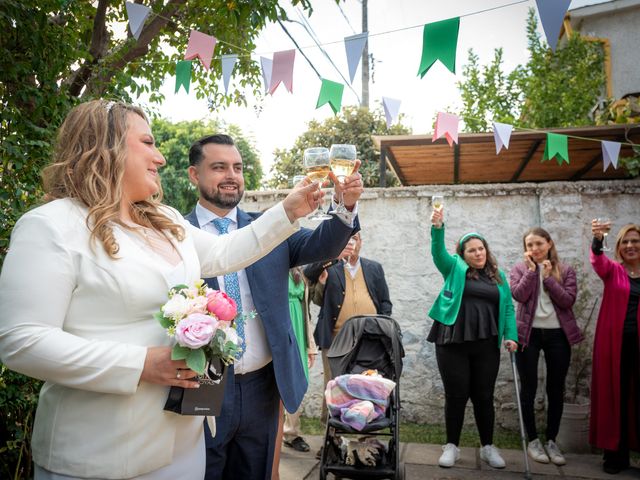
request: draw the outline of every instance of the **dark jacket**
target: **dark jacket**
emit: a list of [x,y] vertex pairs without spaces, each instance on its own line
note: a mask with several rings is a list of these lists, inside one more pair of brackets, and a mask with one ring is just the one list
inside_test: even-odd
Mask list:
[[[538,302],[540,284],[539,279],[540,274],[538,265],[536,271],[531,272],[523,261],[515,265],[510,272],[510,282],[513,298],[518,302],[516,318],[517,322],[519,343],[525,347],[528,343]],[[575,302],[577,289],[575,272],[572,267],[560,263],[561,282],[559,282],[551,275],[543,281],[553,305],[561,327],[571,345],[578,343],[584,339],[583,335],[577,324],[572,308]]]
[[[342,262],[338,262],[327,269],[328,274],[321,303],[317,295],[313,299],[321,308],[314,334],[315,341],[320,349],[328,349],[332,343],[334,326],[339,315],[345,295],[345,288],[346,284],[344,266]],[[392,304],[390,300],[388,288],[381,264],[375,261],[360,257],[361,266],[368,292],[376,308],[376,313],[390,316],[392,312]],[[318,266],[313,264],[305,267],[304,273],[312,282],[316,282],[321,271]]]

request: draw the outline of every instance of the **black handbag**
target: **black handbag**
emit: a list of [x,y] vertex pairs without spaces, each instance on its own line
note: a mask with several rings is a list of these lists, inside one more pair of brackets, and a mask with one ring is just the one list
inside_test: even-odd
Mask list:
[[215,416],[219,416],[222,406],[227,377],[226,366],[217,357],[208,362],[207,367],[204,374],[197,377],[200,384],[200,388],[187,388],[172,386],[169,393],[164,409],[165,410],[184,415]]

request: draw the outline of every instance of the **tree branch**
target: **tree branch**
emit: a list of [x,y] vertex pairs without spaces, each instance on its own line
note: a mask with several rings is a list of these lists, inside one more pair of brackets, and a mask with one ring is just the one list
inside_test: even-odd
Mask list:
[[139,38],[134,46],[123,52],[122,51],[128,48],[126,43],[109,55],[114,59],[109,62],[104,62],[99,74],[97,74],[91,85],[88,85],[88,89],[91,93],[100,95],[106,90],[109,80],[113,73],[124,69],[127,64],[147,54],[149,50],[149,46],[152,40],[163,30],[170,32],[177,30],[178,20],[173,18],[181,6],[186,3],[186,0],[170,0],[165,7],[160,15],[156,15],[143,29]]
[[99,60],[106,54],[109,37],[106,27],[106,11],[110,0],[99,0],[94,19],[93,26],[92,37],[89,52],[91,56],[91,60],[86,60],[83,64],[73,75],[70,81],[69,94],[75,97],[79,96],[83,88],[86,84]]

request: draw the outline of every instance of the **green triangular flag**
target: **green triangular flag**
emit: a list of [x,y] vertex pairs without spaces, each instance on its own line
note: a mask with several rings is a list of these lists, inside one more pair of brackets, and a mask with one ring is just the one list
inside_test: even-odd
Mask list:
[[568,137],[564,135],[552,133],[547,133],[547,138],[542,161],[543,162],[555,157],[559,165],[566,161],[569,165],[568,144]]
[[336,115],[340,111],[342,98],[344,89],[344,85],[340,83],[324,79],[321,79],[322,83],[319,95],[317,102],[316,109],[328,103]]
[[418,74],[422,79],[438,58],[451,72],[455,74],[455,64],[460,18],[456,17],[454,18],[445,20],[424,25],[422,56]]
[[186,61],[178,61],[176,67],[176,80],[175,92],[176,94],[179,90],[182,85],[188,94],[189,93],[190,81],[191,77],[192,65],[192,61],[188,60]]

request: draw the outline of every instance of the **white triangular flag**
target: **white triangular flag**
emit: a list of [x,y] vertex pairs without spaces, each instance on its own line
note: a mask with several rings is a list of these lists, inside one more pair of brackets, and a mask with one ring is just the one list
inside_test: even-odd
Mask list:
[[496,154],[499,154],[502,148],[508,149],[509,145],[510,137],[513,129],[512,125],[495,122],[493,122],[494,135],[494,139],[496,147]]
[[400,100],[387,97],[382,97],[382,101],[385,115],[387,128],[390,128],[397,118],[401,102]]
[[344,38],[345,47],[351,84],[353,82],[358,65],[360,62],[364,48],[367,42],[368,36],[368,32],[363,32],[365,33],[358,34]]
[[265,57],[260,57],[261,66],[263,79],[265,84],[265,92],[269,92],[271,84],[272,65],[273,63],[272,59]]
[[222,55],[221,58],[223,78],[225,90],[225,94],[229,93],[228,92],[228,88],[231,75],[234,67],[238,59],[238,54],[228,54],[226,55]]
[[613,165],[614,169],[617,169],[618,160],[619,154],[621,147],[621,143],[617,142],[607,141],[602,141],[603,171],[606,171],[609,165]]
[[145,20],[149,16],[151,9],[147,6],[130,2],[126,2],[126,6],[127,14],[129,21],[129,27],[131,32],[134,37],[138,40],[144,25]]

